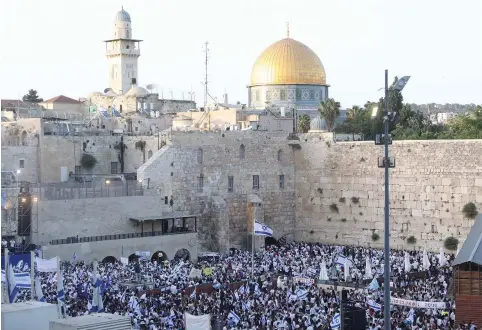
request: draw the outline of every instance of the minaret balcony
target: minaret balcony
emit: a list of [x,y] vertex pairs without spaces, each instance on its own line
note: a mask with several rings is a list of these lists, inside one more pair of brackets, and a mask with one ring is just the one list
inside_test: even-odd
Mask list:
[[112,50],[106,50],[106,55],[108,56],[125,55],[140,56],[140,50],[138,49],[116,49]]

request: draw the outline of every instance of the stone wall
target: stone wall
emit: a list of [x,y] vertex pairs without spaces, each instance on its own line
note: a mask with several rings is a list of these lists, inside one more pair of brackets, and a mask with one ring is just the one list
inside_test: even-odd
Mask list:
[[[383,155],[383,146],[375,146],[373,142],[358,142],[336,143],[310,135],[301,137],[301,149],[295,153],[297,202],[296,211],[297,224],[295,237],[300,240],[315,241],[337,244],[355,244],[381,247],[383,243],[384,221],[384,169],[377,166],[378,158]],[[452,235],[464,240],[474,221],[464,218],[461,210],[466,203],[474,202],[481,211],[482,203],[482,140],[466,140],[460,141],[446,140],[444,141],[396,141],[390,148],[391,157],[395,157],[396,168],[390,170],[390,226],[391,243],[393,248],[411,247],[406,243],[405,238],[413,235],[417,240],[415,247],[425,247],[432,250],[438,250],[442,245],[445,238]],[[380,240],[374,243],[371,238],[373,232],[380,234]]]
[[[158,217],[170,212],[170,208],[163,203],[160,196],[152,196],[132,196],[126,197],[61,200],[48,201],[43,200],[38,202],[38,237],[34,237],[35,242],[46,244],[54,239],[63,239],[74,236],[84,237],[115,234],[140,233],[142,228],[128,218]],[[154,231],[161,231],[160,222],[155,222]],[[144,231],[151,232],[151,223],[145,225]]]
[[[17,180],[33,182],[38,182],[38,150],[37,146],[2,146],[1,151],[1,165],[2,171],[11,171],[17,175]],[[20,174],[16,174],[17,170],[20,170]],[[59,171],[59,177],[60,175],[60,169]]]
[[43,253],[43,258],[52,258],[58,255],[61,260],[71,260],[74,252],[79,260],[92,261],[96,259],[100,261],[106,257],[112,256],[119,260],[121,256],[126,258],[138,251],[150,251],[152,256],[157,252],[163,252],[169,260],[173,259],[177,251],[183,249],[187,249],[191,259],[195,260],[198,256],[198,250],[196,245],[192,244],[196,239],[196,233],[189,234],[169,235],[150,237],[136,238],[82,243],[44,246],[42,249]]
[[[91,169],[81,169],[82,173],[101,174],[111,174],[111,162],[117,162],[120,173],[120,163],[119,159],[120,151],[117,146],[121,144],[121,136],[42,136],[40,147],[40,181],[46,183],[60,181],[60,167],[67,166],[69,172],[75,172],[75,166],[81,166],[80,161],[83,153],[87,153],[93,155],[97,161],[96,165]],[[158,142],[160,142],[157,136],[124,136],[123,142],[126,147],[124,154],[124,172],[128,173],[136,171],[150,155],[155,153],[158,149]],[[136,147],[136,142],[146,141],[144,152]]]
[[[156,154],[138,170],[138,179],[150,180],[152,192],[167,196],[172,196],[174,210],[202,214],[199,224],[199,238],[202,245],[209,246],[213,240],[218,240],[221,247],[242,247],[246,245],[249,196],[253,194],[259,197],[264,208],[264,220],[266,224],[275,227],[279,236],[293,232],[295,227],[295,173],[292,147],[287,144],[287,137],[285,133],[279,134],[253,131],[249,132],[232,131],[221,133],[205,132],[201,133],[189,132],[177,132],[173,134],[172,142]],[[259,175],[259,189],[253,189],[253,175]],[[228,191],[228,179],[231,175],[233,179],[233,192]],[[280,175],[284,175],[284,187],[280,189]],[[201,175],[203,183],[202,192],[199,186]],[[243,154],[241,145],[244,145],[244,158]]]

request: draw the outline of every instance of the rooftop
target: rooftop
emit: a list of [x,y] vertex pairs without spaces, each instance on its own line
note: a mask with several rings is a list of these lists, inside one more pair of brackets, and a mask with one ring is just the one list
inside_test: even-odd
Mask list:
[[480,214],[475,221],[468,236],[458,254],[454,262],[454,266],[469,262],[476,263],[474,264],[482,265],[482,214]]
[[83,103],[79,101],[65,96],[64,95],[60,95],[47,100],[46,100],[40,103],[56,103],[73,104],[79,104]]

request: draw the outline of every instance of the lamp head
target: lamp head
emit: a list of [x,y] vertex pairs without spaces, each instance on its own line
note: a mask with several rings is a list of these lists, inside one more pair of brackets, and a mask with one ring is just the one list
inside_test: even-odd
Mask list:
[[402,91],[405,86],[408,82],[410,78],[410,76],[404,76],[397,80],[393,86],[394,89],[398,91]]
[[371,117],[372,119],[376,117],[378,112],[378,106],[374,106],[372,109]]

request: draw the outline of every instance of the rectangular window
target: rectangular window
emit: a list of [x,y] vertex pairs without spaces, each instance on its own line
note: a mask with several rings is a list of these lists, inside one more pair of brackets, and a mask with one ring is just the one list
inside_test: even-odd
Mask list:
[[198,192],[203,192],[204,180],[204,178],[202,174],[199,178],[198,176]]
[[284,175],[279,175],[279,187],[280,189],[284,189],[285,181],[285,179]]
[[233,192],[234,184],[234,177],[232,176],[228,176],[228,192]]
[[255,190],[259,189],[259,175],[253,175],[253,189],[257,189]]
[[286,100],[286,90],[280,90],[280,100]]
[[23,169],[25,164],[25,160],[21,159],[20,161],[19,159],[19,168]]
[[76,174],[80,174],[81,172],[81,166],[75,166],[75,171],[74,169],[75,173]]
[[168,205],[169,201],[168,203],[168,196],[165,196],[165,205]]
[[118,163],[116,162],[111,162],[111,174],[118,174]]

